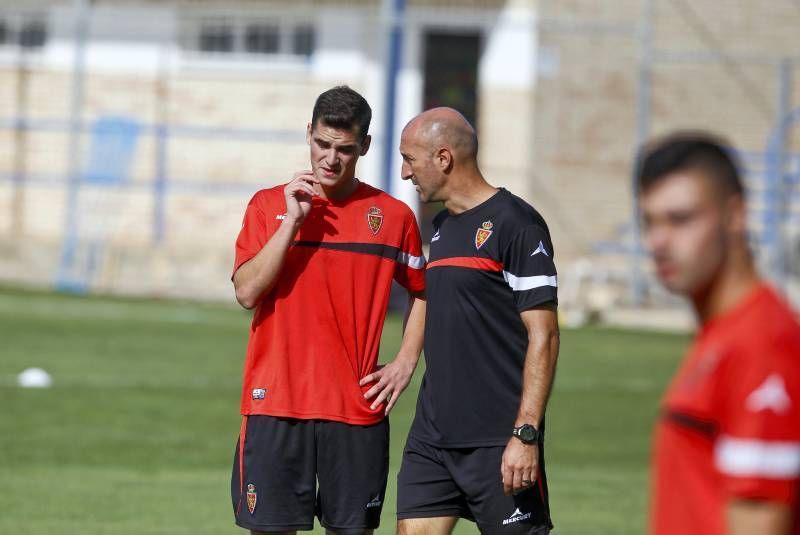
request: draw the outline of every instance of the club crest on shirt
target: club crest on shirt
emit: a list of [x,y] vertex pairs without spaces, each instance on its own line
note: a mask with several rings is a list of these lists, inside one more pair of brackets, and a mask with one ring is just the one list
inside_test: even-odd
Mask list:
[[367,223],[374,236],[378,234],[382,226],[384,216],[379,208],[375,207],[370,207],[367,214]]
[[482,223],[481,227],[478,228],[475,237],[475,243],[476,249],[480,249],[493,233],[493,225],[491,221],[487,221]]
[[254,514],[255,509],[257,500],[257,495],[256,488],[254,484],[247,484],[247,492],[246,494],[248,509],[251,515]]
[[686,373],[679,381],[679,388],[685,391],[690,391],[698,387],[713,372],[720,361],[723,353],[716,348],[706,349],[696,362],[692,368],[688,369]]

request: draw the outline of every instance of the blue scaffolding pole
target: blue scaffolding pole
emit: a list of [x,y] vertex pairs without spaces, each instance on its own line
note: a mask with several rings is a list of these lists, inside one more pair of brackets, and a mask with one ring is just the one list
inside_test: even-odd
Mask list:
[[406,0],[384,0],[384,7],[388,7],[389,21],[390,30],[389,35],[385,96],[384,108],[386,116],[384,122],[384,145],[382,183],[384,191],[392,193],[392,173],[396,172],[393,168],[393,156],[395,152],[395,123],[397,92],[397,81],[402,62],[403,32],[403,20],[406,4]]
[[759,243],[765,249],[766,259],[765,268],[768,275],[779,289],[786,291],[786,268],[784,256],[784,238],[782,230],[786,212],[784,203],[787,202],[785,191],[786,187],[785,172],[789,151],[786,146],[788,134],[792,126],[800,120],[800,108],[791,110],[792,69],[793,61],[785,58],[779,65],[778,121],[767,142],[765,149],[766,166],[765,181],[762,197],[763,203],[762,228]]
[[78,211],[78,198],[81,178],[81,145],[86,53],[86,44],[88,36],[91,7],[89,0],[73,0],[73,10],[75,21],[75,42],[72,84],[70,127],[68,154],[69,159],[67,200],[64,230],[65,234],[56,281],[56,287],[61,290],[83,292],[87,289],[84,283],[73,278],[71,271],[77,243]]

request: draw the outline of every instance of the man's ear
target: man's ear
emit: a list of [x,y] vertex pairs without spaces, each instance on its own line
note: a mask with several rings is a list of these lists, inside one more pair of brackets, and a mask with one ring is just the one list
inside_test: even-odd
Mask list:
[[307,126],[307,131],[306,136],[307,140],[307,144],[311,145],[312,129],[313,131],[312,123],[309,122]]
[[746,233],[747,225],[747,211],[744,197],[740,194],[735,194],[726,200],[726,206],[728,226],[729,231],[738,235],[743,235]]
[[447,148],[442,148],[438,149],[434,156],[434,161],[438,168],[443,172],[448,172],[452,169],[453,165],[453,156],[451,151]]
[[361,147],[360,156],[365,156],[367,153],[370,147],[371,143],[371,135],[367,135],[364,139],[361,144]]

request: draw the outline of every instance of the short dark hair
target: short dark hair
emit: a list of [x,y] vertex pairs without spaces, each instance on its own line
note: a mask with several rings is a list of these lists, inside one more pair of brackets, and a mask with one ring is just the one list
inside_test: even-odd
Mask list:
[[737,160],[733,152],[725,147],[730,145],[721,138],[707,132],[678,132],[667,136],[647,146],[640,156],[636,180],[640,192],[645,191],[668,175],[683,171],[700,171],[712,181],[721,193],[728,195],[743,194],[744,190]]
[[345,85],[341,85],[332,88],[319,95],[314,106],[312,116],[312,128],[317,126],[319,120],[328,127],[349,130],[357,126],[360,143],[367,137],[372,115],[372,111],[366,100],[356,91]]

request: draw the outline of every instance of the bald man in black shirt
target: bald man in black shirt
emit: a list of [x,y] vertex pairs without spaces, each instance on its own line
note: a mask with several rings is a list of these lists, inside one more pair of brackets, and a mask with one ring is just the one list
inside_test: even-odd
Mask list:
[[445,209],[435,217],[426,281],[428,303],[425,336],[426,370],[418,400],[416,416],[407,441],[398,482],[398,532],[405,535],[450,534],[459,517],[475,521],[482,533],[547,533],[552,529],[544,464],[544,414],[555,371],[559,342],[557,318],[557,276],[553,258],[554,252],[546,222],[533,207],[504,189],[494,187],[485,180],[477,164],[478,141],[474,129],[457,110],[436,107],[415,117],[403,130],[400,149],[403,159],[402,177],[413,182],[423,202],[443,201]]

